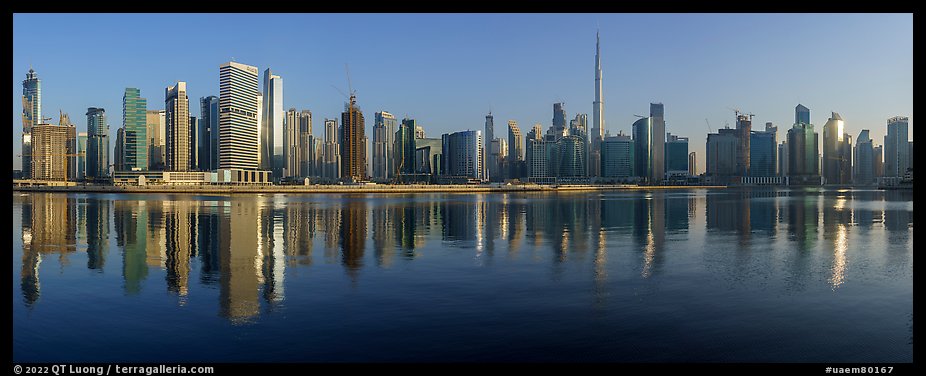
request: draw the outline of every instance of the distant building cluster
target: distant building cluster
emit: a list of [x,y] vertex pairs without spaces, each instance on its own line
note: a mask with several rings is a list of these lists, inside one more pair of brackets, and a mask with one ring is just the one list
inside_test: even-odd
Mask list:
[[854,146],[852,135],[845,133],[845,120],[835,111],[823,126],[822,141],[810,120],[810,110],[799,103],[795,109],[795,122],[778,143],[778,127],[769,122],[763,130],[752,130],[753,115],[735,110],[736,128],[726,127],[707,134],[704,173],[697,172],[697,155],[689,150],[689,138],[667,133],[664,104],[651,102],[649,116],[640,116],[631,126],[630,134],[605,132],[600,40],[596,35],[595,74],[595,95],[591,125],[586,114],[580,113],[568,121],[564,103],[554,103],[552,122],[546,130],[538,123],[524,134],[516,120],[508,120],[508,136],[496,135],[493,113],[486,114],[484,130],[465,130],[427,139],[424,127],[408,116],[399,121],[390,111],[374,112],[371,138],[366,135],[365,117],[352,91],[339,118],[324,118],[322,136],[313,135],[313,115],[309,109],[284,108],[283,78],[266,68],[260,81],[257,67],[230,61],[219,67],[219,95],[199,98],[199,118],[192,115],[185,81],[164,88],[164,109],[148,109],[150,103],[137,88],[126,88],[123,94],[123,121],[112,144],[105,109],[93,107],[87,109],[87,133],[78,133],[66,114],[61,112],[58,125],[48,124],[42,116],[40,79],[31,67],[22,84],[22,178],[36,181],[81,182],[100,184],[266,184],[403,183],[466,184],[521,182],[544,184],[631,183],[635,184],[858,185],[894,184],[903,179],[912,179],[912,141],[908,141],[908,117],[896,116],[887,120],[887,132],[882,145],[875,146],[867,128],[861,131]]

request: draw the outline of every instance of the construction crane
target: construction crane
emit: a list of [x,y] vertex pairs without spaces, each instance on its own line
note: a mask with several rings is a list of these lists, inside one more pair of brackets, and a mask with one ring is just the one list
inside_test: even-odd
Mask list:
[[710,124],[707,118],[705,118],[705,122],[707,123],[707,128],[708,126],[709,133],[713,133],[712,128],[710,125]]
[[646,116],[643,116],[635,114],[633,116],[640,118],[646,118]]
[[349,73],[349,68],[347,64],[345,64],[346,75],[347,77],[349,87],[349,92],[350,94],[345,93],[345,92],[336,86],[332,84],[330,85],[334,88],[340,93],[347,99],[350,100],[350,98],[355,97],[356,92],[352,89],[352,85]]

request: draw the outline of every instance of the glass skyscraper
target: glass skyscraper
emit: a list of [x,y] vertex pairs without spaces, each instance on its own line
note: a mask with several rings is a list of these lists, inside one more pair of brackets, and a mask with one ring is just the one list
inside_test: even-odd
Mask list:
[[651,184],[659,184],[665,177],[665,146],[666,136],[664,114],[664,105],[661,103],[650,103],[650,123],[652,128],[651,135],[650,167],[649,174],[649,180]]
[[442,160],[443,166],[441,169],[444,175],[456,177],[463,177],[473,179],[484,180],[482,161],[483,163],[482,135],[482,131],[475,131],[469,130],[442,135]]
[[199,158],[199,169],[203,171],[214,171],[218,169],[218,146],[219,124],[219,99],[215,96],[200,97],[200,115],[199,122],[201,131]]
[[146,111],[146,99],[140,97],[140,90],[136,88],[126,88],[124,93],[123,102],[123,121],[124,137],[123,164],[122,168],[127,171],[132,170],[148,170],[148,143]]
[[603,178],[617,178],[626,179],[637,175],[634,171],[634,152],[635,146],[633,141],[629,135],[616,135],[618,136],[606,137],[601,144],[601,174]]
[[687,137],[681,137],[668,133],[665,145],[665,158],[666,174],[670,176],[688,176],[688,145],[689,141]]
[[397,121],[394,115],[385,111],[375,113],[374,117],[372,159],[372,178],[386,181],[394,177],[394,159],[393,154]]
[[283,128],[285,113],[283,105],[283,82],[281,77],[272,73],[271,69],[267,68],[263,74],[263,90],[261,112],[262,110],[259,136],[260,147],[259,162],[261,170],[272,170],[275,178],[280,178],[284,168],[283,164],[284,132]]
[[22,83],[23,88],[22,101],[22,106],[23,110],[22,115],[23,130],[22,139],[22,173],[25,178],[31,178],[32,168],[32,139],[31,133],[32,127],[43,122],[41,115],[41,81],[31,66],[26,78]]
[[651,168],[652,144],[650,140],[652,139],[652,129],[651,118],[644,117],[639,119],[632,124],[632,134],[634,146],[634,171],[635,175],[644,178],[649,178],[651,174]]
[[109,177],[109,155],[110,151],[109,134],[109,128],[106,122],[105,111],[103,108],[98,108],[90,107],[86,113],[88,134],[86,161],[87,161],[86,174],[87,179],[93,181],[104,180]]
[[750,176],[757,177],[772,177],[776,176],[777,149],[776,138],[776,134],[768,131],[752,131],[750,135]]

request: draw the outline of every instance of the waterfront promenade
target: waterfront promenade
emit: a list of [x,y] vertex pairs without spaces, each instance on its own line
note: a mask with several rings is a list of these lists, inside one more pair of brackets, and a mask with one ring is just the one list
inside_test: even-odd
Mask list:
[[185,185],[112,186],[108,185],[76,185],[72,186],[14,185],[12,190],[22,192],[85,192],[108,193],[206,193],[210,194],[255,193],[267,193],[271,194],[288,193],[435,193],[441,192],[458,193],[489,192],[551,192],[574,191],[660,189],[727,188],[724,186],[649,186],[627,185],[547,185],[525,184],[501,185],[406,185],[370,184],[368,185]]

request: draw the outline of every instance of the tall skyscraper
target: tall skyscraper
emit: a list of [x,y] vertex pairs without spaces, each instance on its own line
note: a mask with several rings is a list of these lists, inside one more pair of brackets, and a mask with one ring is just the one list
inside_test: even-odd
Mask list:
[[278,75],[274,75],[269,67],[263,74],[262,111],[260,128],[260,170],[272,170],[275,178],[279,179],[282,175],[284,167],[282,162],[284,158],[284,150],[283,129],[286,113],[283,106],[283,79]]
[[284,178],[296,178],[301,176],[303,158],[301,154],[302,150],[300,146],[299,124],[300,116],[295,108],[290,108],[286,113],[284,120],[282,136],[283,156],[284,162],[282,176]]
[[341,162],[340,149],[338,145],[339,139],[338,124],[336,119],[325,119],[324,124],[324,132],[323,155],[323,177],[329,179],[338,179],[340,175],[340,166]]
[[394,164],[393,149],[395,142],[395,134],[397,125],[397,121],[394,115],[385,111],[375,112],[375,117],[373,129],[372,170],[372,178],[387,181],[394,177]]
[[456,177],[463,177],[471,179],[484,180],[482,164],[483,160],[482,137],[482,131],[476,131],[469,130],[442,135],[442,159],[444,166],[442,169],[444,175]]
[[603,140],[601,150],[601,177],[621,180],[625,180],[635,176],[634,167],[634,157],[635,146],[634,142],[629,135],[620,134],[616,136],[607,137]]
[[777,176],[784,177],[789,176],[789,160],[788,145],[786,140],[781,142],[778,146],[778,151]]
[[146,110],[146,99],[140,97],[140,90],[136,88],[126,88],[123,99],[123,119],[124,137],[123,164],[124,170],[147,170],[149,165],[148,162],[148,144]]
[[590,176],[600,176],[600,144],[604,136],[603,130],[605,126],[603,117],[602,76],[600,52],[600,33],[596,31],[595,79],[595,100],[593,104],[593,120],[592,131],[590,136],[591,148],[589,155],[589,161],[590,165],[589,172]]
[[814,125],[805,123],[800,123],[794,125],[788,132],[787,138],[788,152],[788,175],[792,183],[808,183],[819,184],[819,144],[818,135],[814,130]]
[[635,121],[632,125],[632,133],[634,148],[634,173],[638,176],[649,180],[652,174],[651,170],[652,166],[652,128],[651,118],[647,117],[643,117]]
[[219,169],[248,169],[253,170],[258,168],[258,144],[257,97],[253,94],[257,91],[258,81],[258,71],[256,67],[233,62],[229,62],[220,66],[219,125]]
[[874,161],[873,170],[873,174],[875,178],[884,177],[884,149],[882,144],[878,146],[873,148],[873,157]]
[[185,82],[179,82],[175,85],[167,87],[165,91],[165,99],[166,153],[165,170],[170,171],[190,171],[191,159],[190,152],[191,148],[189,107]]
[[883,151],[884,149],[884,166],[883,177],[903,177],[911,164],[910,152],[908,136],[908,126],[909,118],[902,116],[895,116],[887,120],[887,133],[884,138]]
[[587,114],[577,114],[574,119],[570,120],[569,133],[573,135],[579,136],[585,140],[587,145],[589,141],[589,135],[587,125]]
[[494,118],[491,111],[486,115],[485,127],[483,141],[486,175],[486,180],[490,180],[495,179],[498,172],[498,163],[497,159],[493,157],[491,145],[494,140]]
[[688,145],[689,141],[688,137],[680,137],[667,132],[667,140],[665,144],[665,154],[664,158],[667,176],[682,177],[688,176]]
[[76,180],[81,181],[86,180],[86,162],[87,144],[88,136],[87,132],[79,132],[77,136],[77,171]]
[[706,143],[706,173],[708,176],[720,178],[719,182],[723,183],[723,179],[728,178],[736,174],[736,162],[738,139],[738,132],[734,129],[725,128],[723,129],[718,129],[716,133],[708,133]]
[[566,122],[566,112],[564,109],[564,103],[553,103],[553,117],[552,122],[553,132],[559,137],[563,137],[567,133]]
[[126,170],[125,165],[125,160],[124,156],[125,150],[125,133],[124,128],[118,128],[113,153],[113,171],[122,171]]
[[314,147],[314,138],[312,134],[312,114],[310,110],[302,110],[299,116],[299,127],[297,135],[299,139],[299,148],[300,164],[301,170],[298,176],[308,177],[317,175],[315,166],[316,162]]
[[33,126],[43,123],[41,111],[41,81],[31,66],[26,78],[22,83],[23,88],[22,101],[22,106],[23,110],[22,115],[23,130],[22,139],[22,170],[24,178],[31,178],[32,164],[32,142],[31,131]]
[[416,122],[414,119],[404,118],[398,131],[395,133],[394,150],[394,163],[397,174],[414,174],[416,170],[416,159],[417,141],[415,136]]
[[559,178],[584,178],[588,177],[587,169],[588,165],[587,160],[587,144],[584,138],[578,135],[568,134],[558,140],[558,159],[556,176]]
[[810,110],[806,107],[799,103],[795,108],[795,124],[811,124],[810,115]]
[[538,183],[554,183],[556,177],[555,173],[556,168],[552,165],[555,158],[553,154],[555,143],[552,136],[549,141],[544,139],[541,126],[537,124],[527,133],[524,162],[525,162],[528,181]]
[[345,106],[345,110],[341,116],[342,123],[341,154],[342,159],[341,168],[341,178],[355,182],[367,180],[366,167],[366,149],[364,141],[365,136],[364,132],[365,128],[363,115],[356,103],[356,97],[352,94],[349,101]]
[[521,168],[521,163],[524,159],[523,144],[523,137],[516,121],[512,120],[508,120],[508,131],[509,135],[508,140],[508,150],[509,178],[515,179],[522,177]]
[[838,113],[832,111],[832,115],[825,124],[823,128],[823,176],[826,184],[851,184],[851,136],[845,133],[844,121]]
[[854,153],[854,158],[853,182],[858,185],[868,185],[875,183],[874,166],[874,150],[872,140],[870,137],[868,129],[862,129],[857,138]]
[[776,140],[776,135],[777,127],[769,127],[771,123],[767,123],[766,131],[751,131],[750,138],[750,151],[749,160],[750,176],[759,177],[771,177],[776,176],[777,152],[778,146]]
[[104,108],[98,108],[90,107],[86,113],[87,119],[88,138],[87,145],[87,180],[96,181],[106,180],[110,176],[109,171],[109,155],[110,151],[109,134],[109,128],[106,120]]
[[749,176],[750,172],[750,161],[751,122],[751,117],[737,112],[736,115],[736,125],[737,137],[736,170],[735,175],[742,177]]
[[652,128],[651,149],[651,164],[649,180],[651,184],[659,184],[665,177],[665,145],[666,137],[664,113],[664,105],[661,103],[650,103],[650,120]]
[[219,124],[219,99],[215,96],[200,97],[200,116],[199,120],[200,124],[202,139],[200,140],[199,163],[200,161],[199,169],[203,171],[213,171],[218,169],[218,146]]
[[148,148],[149,152],[148,159],[149,162],[148,169],[159,171],[164,169],[165,153],[165,141],[166,137],[165,120],[165,110],[146,110],[146,134],[148,138]]
[[193,116],[189,116],[189,126],[188,130],[189,134],[189,170],[199,170],[198,167],[200,163],[199,158],[200,143],[202,138],[200,125],[199,124],[199,119]]

